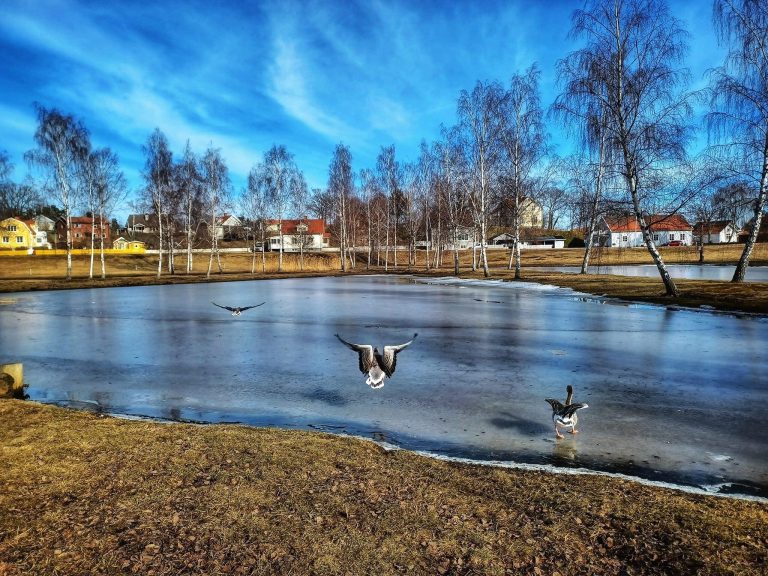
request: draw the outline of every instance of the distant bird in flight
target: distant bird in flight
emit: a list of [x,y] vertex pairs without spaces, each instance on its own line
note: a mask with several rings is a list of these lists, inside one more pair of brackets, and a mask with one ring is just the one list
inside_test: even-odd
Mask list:
[[389,346],[384,346],[384,350],[383,355],[379,353],[378,349],[370,345],[354,344],[346,341],[337,334],[334,335],[345,345],[359,354],[359,369],[364,374],[369,374],[365,382],[373,389],[381,388],[384,384],[385,377],[391,377],[395,371],[397,354],[411,344],[418,334],[415,332],[412,339],[404,344]]
[[263,305],[265,302],[252,306],[238,307],[223,306],[216,303],[212,301],[211,303],[220,308],[225,309],[231,312],[233,316],[239,316],[243,312],[249,309],[257,307]]
[[583,408],[588,408],[588,404],[584,403],[571,403],[573,395],[573,389],[571,385],[567,385],[567,397],[564,405],[556,399],[548,398],[544,400],[552,406],[553,413],[552,417],[555,427],[556,436],[559,438],[565,438],[560,434],[559,427],[570,428],[570,434],[577,434],[576,426],[578,421],[577,411]]

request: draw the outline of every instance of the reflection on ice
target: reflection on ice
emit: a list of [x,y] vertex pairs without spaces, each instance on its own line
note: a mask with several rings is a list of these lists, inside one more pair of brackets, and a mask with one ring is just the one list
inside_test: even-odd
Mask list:
[[[480,460],[589,468],[695,485],[730,484],[730,490],[768,495],[768,445],[753,438],[765,421],[761,408],[768,400],[764,375],[768,372],[768,322],[765,318],[668,309],[659,306],[593,305],[601,300],[561,288],[522,283],[448,278],[427,280],[363,276],[28,293],[0,307],[0,349],[6,357],[24,363],[32,399],[123,414],[177,420],[321,429],[366,437],[432,454]],[[418,343],[408,349],[396,376],[377,392],[363,385],[355,358],[340,362],[335,332],[352,341],[396,342],[418,331]],[[542,399],[561,397],[566,384],[575,386],[578,401],[590,403],[579,424],[580,435],[553,442],[551,408]],[[235,319],[209,303],[214,302],[267,302],[269,313],[246,313]]]

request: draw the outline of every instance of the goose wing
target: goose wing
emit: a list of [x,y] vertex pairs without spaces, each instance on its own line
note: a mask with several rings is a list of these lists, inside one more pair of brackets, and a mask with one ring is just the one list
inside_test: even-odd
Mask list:
[[334,334],[344,345],[358,353],[359,359],[359,368],[362,373],[366,374],[369,370],[377,365],[373,350],[373,346],[351,343],[343,339],[338,334]]
[[256,305],[250,306],[241,307],[240,310],[241,312],[249,309],[258,307],[266,303],[264,302],[261,303]]
[[231,312],[235,311],[235,309],[231,307],[227,306],[223,306],[211,301],[212,304],[220,308],[225,309]]
[[577,411],[583,408],[588,408],[588,404],[584,403],[574,403],[568,405],[563,408],[561,415],[564,417],[569,417],[573,415]]
[[388,377],[391,377],[394,372],[396,367],[396,358],[398,353],[410,345],[418,335],[416,332],[411,340],[402,344],[389,346],[385,346],[383,352],[381,366],[382,370],[386,373]]
[[559,400],[551,398],[548,398],[544,400],[549,403],[551,406],[553,410],[553,412],[558,413],[562,412],[565,407]]

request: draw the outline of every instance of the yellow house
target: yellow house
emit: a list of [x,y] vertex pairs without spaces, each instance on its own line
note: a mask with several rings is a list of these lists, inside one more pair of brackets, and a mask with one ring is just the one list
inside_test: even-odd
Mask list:
[[28,250],[34,247],[35,233],[28,224],[16,218],[11,217],[0,221],[0,250],[5,249],[18,250]]
[[127,240],[122,236],[113,241],[113,249],[117,250],[121,250],[139,252],[143,252],[145,249],[145,243],[141,241],[133,240]]

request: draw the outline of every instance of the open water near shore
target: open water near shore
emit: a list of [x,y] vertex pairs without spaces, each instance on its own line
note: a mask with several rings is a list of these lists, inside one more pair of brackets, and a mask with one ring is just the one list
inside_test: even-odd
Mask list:
[[[108,413],[198,422],[232,422],[353,434],[431,454],[485,461],[539,464],[607,471],[723,492],[768,496],[768,439],[763,435],[764,409],[768,402],[768,318],[624,303],[534,284],[491,281],[424,280],[384,275],[15,293],[0,296],[0,362],[23,362],[29,397],[33,400]],[[366,387],[355,353],[334,339],[335,332],[350,341],[381,346],[409,340],[416,331],[420,336],[398,356],[397,371],[380,390]],[[575,386],[575,401],[590,403],[580,414],[580,434],[556,441],[546,397],[564,398],[566,383]],[[234,317],[210,303],[229,305],[267,304]]]
[[[672,279],[685,279],[731,281],[735,270],[735,266],[729,265],[716,265],[712,264],[696,265],[667,264],[667,268]],[[589,274],[602,274],[644,277],[659,277],[658,268],[654,265],[607,265],[601,266],[593,265],[589,267]],[[764,266],[748,267],[745,276],[745,282],[768,282],[768,267]],[[580,266],[559,266],[555,267],[533,267],[529,269],[568,273],[580,273]]]

